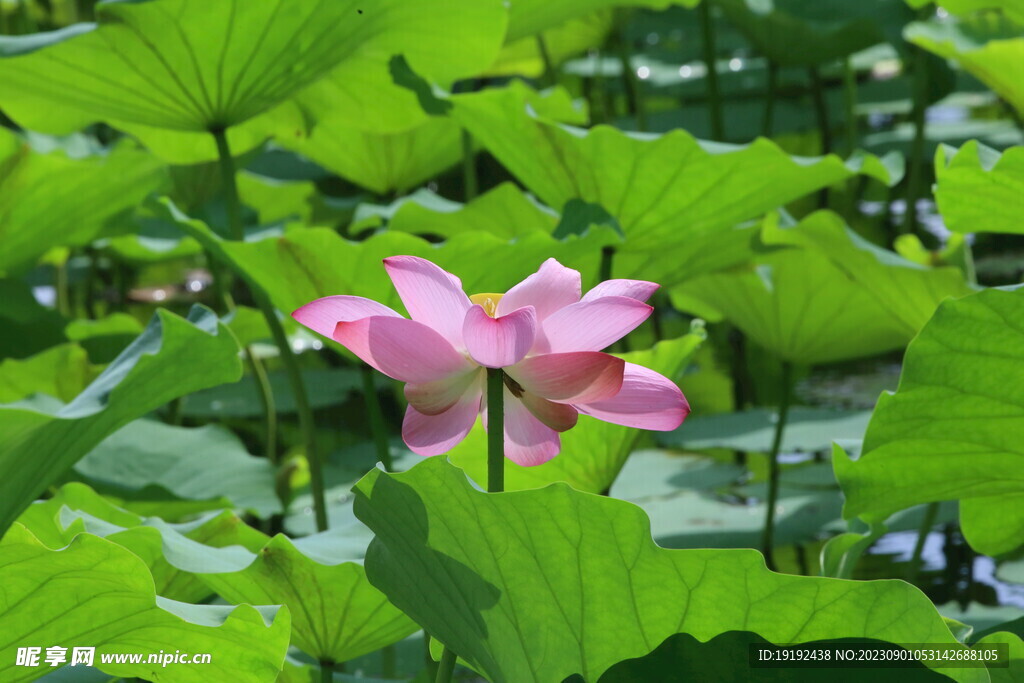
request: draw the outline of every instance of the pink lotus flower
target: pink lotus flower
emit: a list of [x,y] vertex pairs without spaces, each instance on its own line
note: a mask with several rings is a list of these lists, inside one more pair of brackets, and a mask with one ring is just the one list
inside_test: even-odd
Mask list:
[[423,258],[395,256],[384,259],[384,266],[412,319],[407,319],[380,303],[358,296],[329,296],[309,303],[291,314],[298,322],[325,336],[333,338],[377,370],[404,383],[409,404],[403,424],[403,439],[411,450],[425,456],[444,454],[465,438],[482,411],[486,429],[486,368],[503,368],[506,376],[504,395],[505,456],[523,466],[540,465],[560,451],[560,433],[575,426],[579,412],[610,423],[665,432],[679,427],[690,408],[676,384],[653,371],[600,352],[640,325],[654,309],[645,302],[660,285],[636,280],[606,280],[581,297],[581,274],[549,258],[537,271],[504,294],[465,295],[459,279]]

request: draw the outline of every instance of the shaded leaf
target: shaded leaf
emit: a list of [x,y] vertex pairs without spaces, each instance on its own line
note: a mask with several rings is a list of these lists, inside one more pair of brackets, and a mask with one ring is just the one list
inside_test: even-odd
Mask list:
[[125,499],[217,501],[221,507],[232,507],[267,517],[282,510],[275,492],[275,468],[267,459],[251,456],[237,436],[221,426],[211,425],[195,428],[176,427],[149,420],[136,420],[109,436],[75,464],[75,472],[97,489]]
[[[777,413],[772,409],[758,408],[734,413],[692,416],[677,430],[658,435],[657,440],[663,445],[689,449],[728,448],[741,451],[766,453],[770,450],[774,433]],[[812,452],[830,450],[833,440],[862,439],[870,415],[869,411],[847,411],[797,406],[789,410],[781,450],[785,452],[800,451]]]
[[[35,153],[8,129],[0,128],[0,238],[4,245],[0,258],[0,274],[19,271],[31,266],[43,253],[55,246],[80,246],[108,233],[149,194],[163,187],[166,181],[164,167],[150,155],[122,146],[104,157],[72,159],[57,151],[46,154]],[[51,111],[60,107],[46,107]]]
[[23,404],[0,405],[0,529],[6,529],[22,509],[104,438],[122,426],[174,398],[218,383],[235,381],[242,375],[237,344],[209,310],[196,306],[186,320],[160,308],[147,328],[105,371],[71,402],[63,406]]

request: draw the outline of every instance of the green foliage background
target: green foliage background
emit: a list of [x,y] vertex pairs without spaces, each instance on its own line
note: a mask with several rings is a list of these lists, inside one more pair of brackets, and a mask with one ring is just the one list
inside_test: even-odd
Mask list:
[[[1008,667],[921,662],[908,669],[841,670],[844,680],[1024,681],[1024,76],[1024,3],[1020,0],[601,0],[103,0],[0,0],[0,680],[304,681],[433,681],[457,655],[455,678],[496,681],[649,681],[818,680],[837,671],[748,668],[747,646],[827,641],[1005,646]],[[379,261],[396,253],[423,256],[459,276],[468,292],[504,292],[551,257],[582,272],[585,289],[609,277],[658,281],[655,316],[610,351],[677,381],[694,411],[677,431],[653,434],[581,418],[555,459],[534,469],[507,465],[506,492],[486,494],[486,437],[480,425],[447,456],[421,461],[400,440],[401,385],[366,370],[343,348],[296,325],[287,313],[317,297],[352,293],[403,309]],[[96,647],[93,666],[21,666],[19,648]],[[210,653],[212,663],[146,664],[150,652]],[[141,663],[102,661],[112,653],[142,654]]]

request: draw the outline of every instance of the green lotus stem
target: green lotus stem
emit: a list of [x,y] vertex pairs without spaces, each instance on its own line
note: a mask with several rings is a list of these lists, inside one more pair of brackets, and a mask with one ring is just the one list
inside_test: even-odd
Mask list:
[[846,149],[847,155],[852,155],[857,145],[857,119],[856,115],[857,93],[857,85],[856,74],[851,57],[847,57],[844,62],[843,78],[844,90]]
[[[596,66],[591,89],[590,90],[590,122],[592,126],[610,120],[608,99],[603,66],[603,56],[599,50],[596,57]],[[601,113],[599,118],[597,115],[599,109]]]
[[62,315],[67,317],[71,315],[71,309],[69,297],[67,262],[66,261],[54,267],[55,278],[54,285],[57,311]]
[[504,423],[503,404],[504,372],[499,368],[487,368],[487,399],[488,421],[487,430],[488,456],[488,475],[487,488],[488,492],[502,492],[504,488]]
[[762,550],[768,568],[774,571],[776,567],[773,556],[775,512],[778,496],[780,469],[778,458],[782,443],[790,404],[793,380],[791,363],[783,361],[781,368],[781,385],[782,391],[769,459],[768,493],[766,499],[767,508],[762,538]]
[[907,582],[914,583],[918,577],[922,561],[923,550],[928,536],[937,519],[940,505],[938,502],[932,502],[927,505],[922,521],[919,527],[917,537],[907,571]]
[[396,675],[397,650],[393,644],[381,648],[381,673],[383,678],[388,679],[394,679]]
[[478,190],[478,183],[476,166],[472,136],[468,130],[463,129],[461,139],[462,143],[464,198],[465,202],[469,202],[477,196]]
[[[504,407],[503,396],[505,375],[501,368],[487,368],[487,490],[490,494],[504,491]],[[450,683],[456,657],[454,651],[444,645],[435,683]]]
[[767,69],[767,77],[765,106],[762,124],[762,136],[766,138],[770,138],[773,132],[774,124],[774,112],[777,95],[779,65],[772,60],[768,60]]
[[702,36],[703,60],[706,67],[706,75],[707,95],[710,117],[711,139],[717,141],[724,141],[724,123],[722,105],[717,69],[716,46],[716,33],[709,0],[703,0],[697,9],[701,26]]
[[542,32],[536,35],[536,43],[543,62],[545,71],[542,77],[542,82],[547,86],[556,86],[559,82],[559,74],[548,49],[547,44]]
[[173,426],[180,426],[182,418],[182,411],[183,397],[177,397],[166,404],[168,405],[166,423]]
[[365,363],[361,368],[365,404],[378,457],[387,472],[393,472],[394,470],[389,448],[386,429],[375,383],[374,370]]
[[927,76],[925,72],[926,54],[921,48],[911,46],[913,58],[912,62],[913,76],[913,101],[912,118],[914,129],[914,135],[911,146],[907,179],[907,189],[904,215],[900,230],[904,234],[913,233],[917,225],[916,203],[919,196],[923,177],[927,100]]
[[[832,152],[832,137],[824,86],[819,69],[815,66],[810,66],[808,71],[812,85],[812,94],[817,122],[821,137],[821,154],[826,155]],[[819,196],[819,208],[828,208],[828,187],[820,189]]]
[[453,651],[445,647],[443,651],[435,680],[435,683],[450,683],[454,669],[456,660],[456,656]]
[[274,465],[278,465],[277,442],[277,427],[276,404],[266,371],[262,361],[253,353],[253,348],[250,344],[244,349],[248,365],[256,383],[261,404],[266,422],[266,431],[265,435],[266,443],[265,451],[267,459]]
[[237,188],[236,171],[226,134],[224,128],[211,131],[217,147],[224,199],[227,211],[231,239],[238,241],[244,240],[244,232],[241,214],[241,204]]
[[821,135],[821,155],[829,154],[832,150],[831,128],[829,118],[824,85],[819,69],[815,66],[810,66],[808,70],[812,86],[812,94],[817,122]]
[[632,66],[628,49],[626,42],[619,36],[616,41],[618,49],[618,54],[622,71],[622,78],[630,114],[634,116],[636,131],[643,132],[647,130],[647,122],[640,82]]
[[333,662],[322,660],[319,663],[320,679],[322,683],[329,683],[333,682],[334,666]]
[[[251,291],[254,300],[266,321],[281,357],[297,407],[301,435],[309,468],[317,531],[325,531],[328,527],[322,463],[316,450],[315,431],[312,411],[297,359],[289,343],[276,311],[265,292],[260,287],[252,286]],[[244,236],[241,220],[241,207],[237,188],[235,167],[225,132],[221,129],[212,131],[216,141],[231,234],[241,240]],[[261,384],[257,376],[257,384],[260,390],[270,394],[269,384]]]

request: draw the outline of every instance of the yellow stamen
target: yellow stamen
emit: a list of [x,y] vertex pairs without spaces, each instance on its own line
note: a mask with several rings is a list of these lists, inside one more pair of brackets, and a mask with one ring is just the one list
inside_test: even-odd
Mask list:
[[499,293],[479,293],[469,297],[473,304],[481,305],[489,317],[495,317],[497,306],[503,295]]

